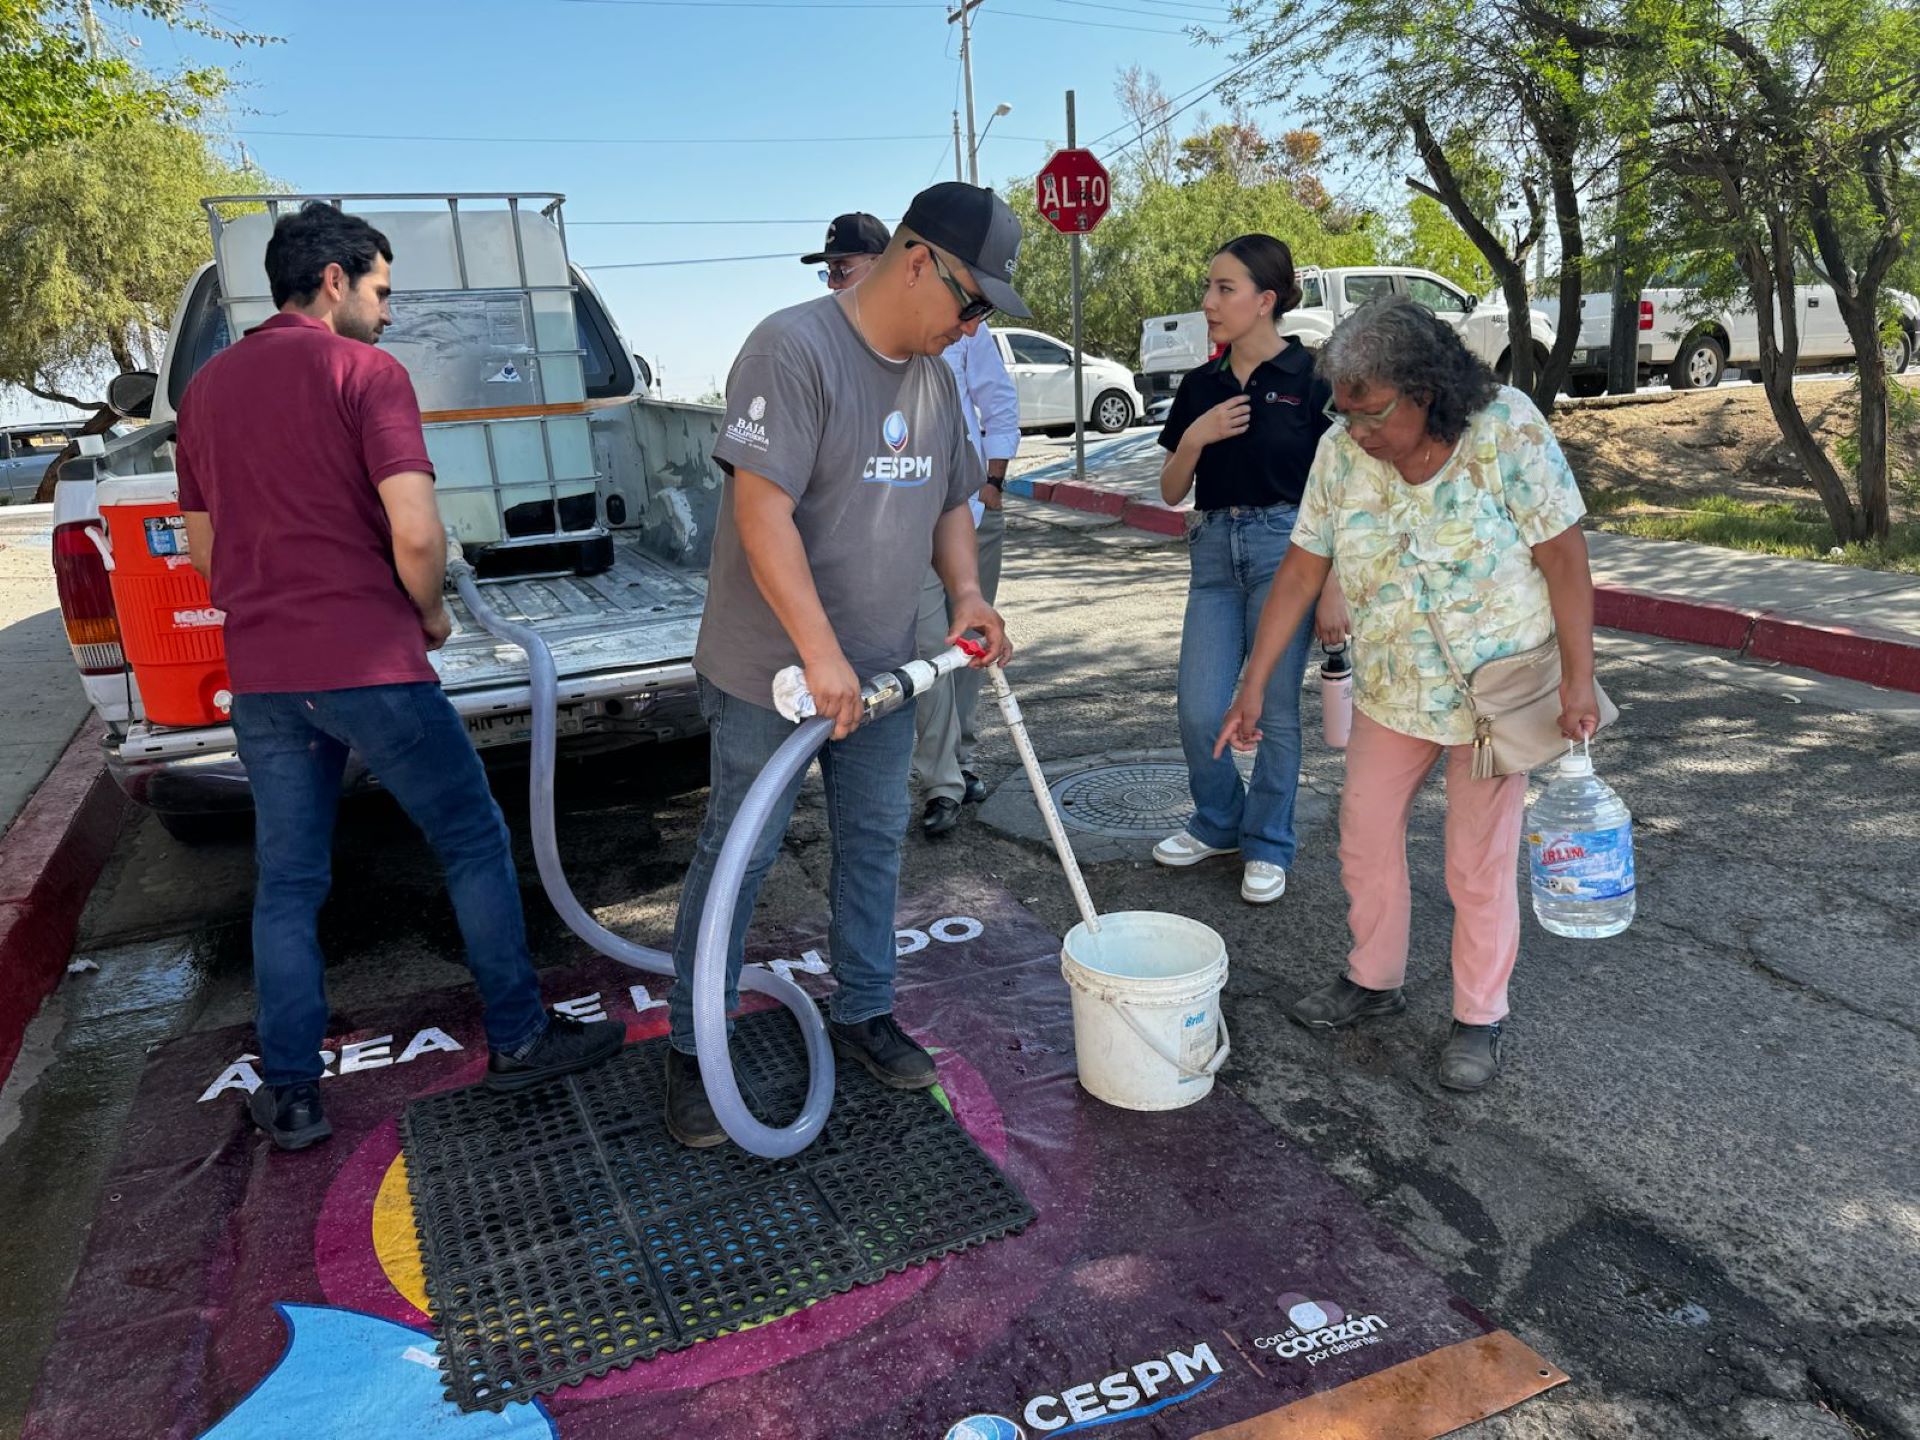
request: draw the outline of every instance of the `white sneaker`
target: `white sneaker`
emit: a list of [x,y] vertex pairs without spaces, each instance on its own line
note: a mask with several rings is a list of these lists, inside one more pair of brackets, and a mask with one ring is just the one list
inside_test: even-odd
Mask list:
[[1240,892],[1243,900],[1255,904],[1266,904],[1277,900],[1285,894],[1287,876],[1286,871],[1278,865],[1270,862],[1255,860],[1246,863]]
[[1200,841],[1183,829],[1157,843],[1152,850],[1153,859],[1160,864],[1177,868],[1187,867],[1214,856],[1236,853],[1238,847],[1211,847]]

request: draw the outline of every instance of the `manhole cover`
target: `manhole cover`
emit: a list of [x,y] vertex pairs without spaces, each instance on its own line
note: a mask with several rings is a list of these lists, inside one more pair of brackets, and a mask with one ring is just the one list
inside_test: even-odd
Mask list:
[[[1139,762],[1101,766],[1075,773],[1049,786],[1066,827],[1083,832],[1114,837],[1158,839],[1184,827],[1193,810],[1186,766],[1178,762]],[[1243,779],[1252,771],[1252,755],[1234,756]]]

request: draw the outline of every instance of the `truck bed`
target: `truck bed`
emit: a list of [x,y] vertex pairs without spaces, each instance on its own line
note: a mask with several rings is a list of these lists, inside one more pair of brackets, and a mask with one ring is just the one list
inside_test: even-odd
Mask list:
[[[706,575],[662,561],[642,551],[636,541],[616,532],[614,565],[595,576],[556,575],[483,582],[484,591],[503,617],[532,626],[550,646],[562,679],[691,661],[706,590]],[[444,647],[430,658],[449,694],[526,681],[527,667],[520,649],[496,640],[474,622],[457,596],[448,596],[455,631]]]
[[[529,625],[541,634],[554,653],[562,703],[560,734],[567,736],[606,723],[611,701],[644,697],[626,713],[649,715],[672,694],[697,732],[691,663],[707,583],[704,573],[660,560],[642,550],[635,538],[616,534],[614,566],[597,576],[551,575],[487,582],[487,592],[503,616]],[[456,594],[447,596],[456,627],[446,646],[429,657],[478,748],[522,742],[528,737],[528,670],[523,652],[494,638],[474,622]],[[129,726],[109,752],[124,789],[143,803],[153,803],[134,768],[180,761],[215,762],[233,755],[236,743],[230,725],[171,729],[141,720]],[[684,718],[669,727],[684,733],[689,725]]]

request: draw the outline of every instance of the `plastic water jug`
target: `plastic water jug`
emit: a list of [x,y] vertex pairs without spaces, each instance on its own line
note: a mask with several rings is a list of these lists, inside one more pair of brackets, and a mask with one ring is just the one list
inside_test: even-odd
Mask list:
[[1325,648],[1325,659],[1320,670],[1323,734],[1326,743],[1334,749],[1345,749],[1350,735],[1352,716],[1352,670],[1345,643]]
[[1603,938],[1623,932],[1635,917],[1636,887],[1631,814],[1614,790],[1595,775],[1589,748],[1569,752],[1559,763],[1555,776],[1528,810],[1526,824],[1533,906],[1538,922],[1552,934],[1573,938]]

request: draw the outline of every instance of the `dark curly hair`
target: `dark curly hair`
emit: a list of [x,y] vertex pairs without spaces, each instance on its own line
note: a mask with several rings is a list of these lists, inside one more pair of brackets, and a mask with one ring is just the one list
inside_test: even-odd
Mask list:
[[1469,351],[1456,331],[1425,306],[1405,295],[1386,295],[1366,302],[1339,323],[1318,353],[1317,372],[1331,387],[1384,385],[1427,407],[1426,432],[1449,445],[1459,440],[1472,416],[1494,399],[1501,385],[1487,364]]
[[309,303],[322,285],[327,265],[339,263],[350,286],[372,270],[376,257],[392,262],[393,254],[389,240],[362,217],[343,212],[325,201],[309,200],[299,211],[280,217],[267,244],[265,259],[274,306],[283,308],[289,301]]

